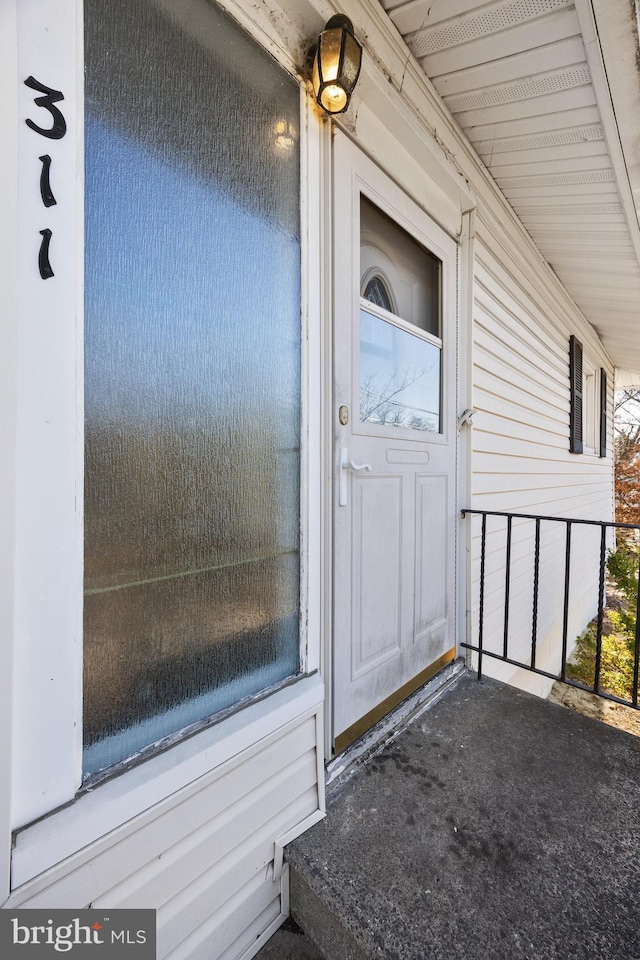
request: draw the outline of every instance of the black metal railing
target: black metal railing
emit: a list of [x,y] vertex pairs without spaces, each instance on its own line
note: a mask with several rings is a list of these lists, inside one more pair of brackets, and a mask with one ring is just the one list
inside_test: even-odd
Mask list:
[[[583,690],[587,690],[607,699],[638,709],[638,686],[640,670],[640,588],[635,611],[635,639],[633,655],[633,677],[631,695],[629,700],[602,689],[601,680],[604,614],[606,599],[607,536],[608,530],[621,530],[636,531],[636,536],[640,536],[640,525],[500,511],[462,509],[462,516],[481,516],[481,538],[477,644],[463,642],[462,647],[477,653],[477,666],[478,680],[482,677],[483,658],[488,657]],[[572,531],[578,524],[600,529],[598,579],[598,603],[593,684],[589,685],[570,678],[567,674],[569,643]],[[561,663],[559,671],[553,672],[537,667],[540,591],[541,551],[541,523],[548,523],[565,525],[564,591],[563,596],[561,648],[560,653]],[[530,654],[528,663],[509,655],[510,627],[509,621],[511,593],[513,520],[532,520],[535,525],[533,552],[533,576],[531,602],[531,631]],[[485,641],[487,534],[487,517],[497,517],[506,519],[504,602],[504,615],[501,652],[487,649]]]

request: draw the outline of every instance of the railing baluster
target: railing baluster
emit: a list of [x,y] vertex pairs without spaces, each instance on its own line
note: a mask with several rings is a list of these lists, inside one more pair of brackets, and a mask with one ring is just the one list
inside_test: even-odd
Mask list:
[[560,679],[564,681],[566,677],[566,668],[568,637],[569,589],[570,591],[570,569],[571,547],[571,521],[566,521],[565,575],[563,617],[562,654]]
[[531,670],[535,669],[537,637],[538,605],[539,579],[540,547],[540,518],[538,517],[535,522],[534,574],[533,587],[532,635],[531,648]]
[[503,655],[506,660],[508,654],[509,609],[510,595],[511,554],[512,536],[512,518],[510,515],[507,519],[506,563],[505,584],[504,619],[503,650]]
[[595,666],[594,673],[594,684],[593,689],[595,693],[599,692],[602,645],[602,637],[605,589],[606,542],[606,525],[602,525],[601,530],[600,559],[599,592],[599,596],[597,626]]
[[486,539],[486,532],[487,518],[485,512],[482,517],[481,557],[480,578],[479,617],[478,656],[478,675],[477,679],[481,680],[482,670],[483,642],[484,620],[484,601],[485,579]]

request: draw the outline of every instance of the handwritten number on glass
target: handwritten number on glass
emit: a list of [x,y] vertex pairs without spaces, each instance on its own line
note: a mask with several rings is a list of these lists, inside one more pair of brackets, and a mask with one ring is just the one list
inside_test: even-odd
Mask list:
[[44,95],[34,98],[36,105],[50,111],[53,123],[52,127],[47,129],[39,126],[30,119],[26,119],[26,124],[37,133],[50,139],[60,139],[65,136],[67,128],[65,119],[62,113],[55,103],[64,100],[64,95],[59,91],[38,82],[33,76],[29,76],[24,82],[26,86],[43,94]]

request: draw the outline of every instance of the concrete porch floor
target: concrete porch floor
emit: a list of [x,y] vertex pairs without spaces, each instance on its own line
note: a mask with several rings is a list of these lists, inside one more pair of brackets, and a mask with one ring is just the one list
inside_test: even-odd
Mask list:
[[[455,686],[364,765],[330,788],[327,818],[289,847],[292,917],[328,960],[617,960],[640,960],[640,739],[497,682],[464,674]],[[310,944],[289,930],[277,934],[258,955],[259,960],[313,960]]]

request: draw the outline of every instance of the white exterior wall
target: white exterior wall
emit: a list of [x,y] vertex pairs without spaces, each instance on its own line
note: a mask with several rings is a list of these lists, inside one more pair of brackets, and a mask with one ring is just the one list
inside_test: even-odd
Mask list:
[[[613,520],[612,449],[613,368],[597,337],[549,269],[532,251],[528,240],[479,212],[475,246],[473,324],[473,405],[477,410],[472,435],[471,508],[597,520]],[[596,452],[578,455],[569,453],[569,338],[572,333],[583,343],[584,360],[606,371],[608,388],[608,430],[607,457],[599,458],[599,407],[595,430]],[[559,670],[563,619],[566,525],[542,523],[541,532],[537,650],[536,665],[551,672]],[[513,520],[509,628],[509,657],[528,663],[531,654],[535,521]],[[601,529],[574,525],[572,529],[568,649],[597,610]],[[487,519],[484,614],[484,647],[497,653],[503,650],[505,593],[506,518]],[[471,635],[474,645],[478,638],[481,518],[473,517],[470,588],[472,600]],[[485,657],[482,671],[544,695],[551,682]]]
[[[268,936],[288,913],[286,869],[273,861],[278,855],[278,841],[287,839],[322,816],[324,787],[322,758],[316,747],[322,736],[323,716],[321,703],[160,802],[17,888],[5,906],[38,908],[152,908],[157,910],[158,958],[204,957],[228,960],[251,955],[262,943],[261,935]],[[14,861],[14,874],[18,880],[33,869],[38,849],[55,825],[47,821],[18,837]]]

